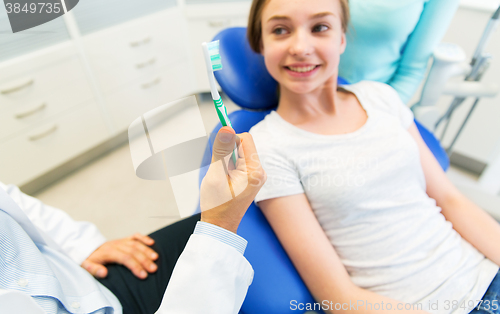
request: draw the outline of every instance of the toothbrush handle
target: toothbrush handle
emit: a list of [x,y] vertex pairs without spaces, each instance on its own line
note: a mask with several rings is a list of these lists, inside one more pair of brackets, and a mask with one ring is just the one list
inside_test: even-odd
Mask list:
[[218,116],[220,121],[223,126],[228,126],[232,128],[232,126],[227,115],[227,111],[226,108],[223,103],[221,98],[217,99],[219,100],[214,100],[215,108],[216,106]]
[[[223,103],[221,98],[220,98],[216,100],[213,100],[216,108],[216,111],[218,115],[220,121],[223,126],[228,126],[232,128],[232,127],[231,123],[227,115],[227,110]],[[237,150],[237,146],[235,143],[235,147],[233,150],[232,159],[235,167],[236,167],[236,163],[238,156]]]

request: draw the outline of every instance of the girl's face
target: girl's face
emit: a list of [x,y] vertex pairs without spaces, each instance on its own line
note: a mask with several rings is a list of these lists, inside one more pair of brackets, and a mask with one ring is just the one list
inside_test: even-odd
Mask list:
[[345,50],[346,41],[341,22],[341,8],[338,0],[269,0],[262,13],[262,46],[261,52],[264,57],[266,66],[272,77],[277,80],[281,87],[300,94],[308,93],[322,87],[326,84],[336,83],[340,56]]

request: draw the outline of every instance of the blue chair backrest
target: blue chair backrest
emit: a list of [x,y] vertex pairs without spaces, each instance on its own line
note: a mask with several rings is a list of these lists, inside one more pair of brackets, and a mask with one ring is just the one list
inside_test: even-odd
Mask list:
[[[238,233],[249,242],[245,254],[255,271],[253,282],[249,289],[240,313],[249,314],[264,314],[303,313],[307,311],[293,310],[292,299],[303,304],[316,302],[313,298],[279,242],[272,229],[258,207],[253,202],[239,226]],[[222,89],[234,103],[250,110],[238,110],[228,115],[236,133],[248,132],[252,126],[259,122],[278,105],[277,83],[268,73],[262,56],[252,51],[246,38],[246,28],[237,27],[226,29],[220,32],[213,40],[220,40],[220,54],[224,69],[215,72],[216,78]],[[445,170],[449,164],[448,157],[435,138],[430,132],[417,123],[420,131],[424,139],[438,159]],[[214,136],[222,126],[220,122],[214,129],[205,150],[203,164],[208,164],[211,159]],[[200,184],[206,173],[206,168],[200,172]],[[348,84],[345,80],[339,77],[339,84]],[[323,313],[320,309],[317,313]]]

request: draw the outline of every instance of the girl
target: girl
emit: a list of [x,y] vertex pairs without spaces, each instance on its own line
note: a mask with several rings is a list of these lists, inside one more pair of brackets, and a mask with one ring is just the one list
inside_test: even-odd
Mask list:
[[[268,179],[255,199],[317,302],[328,300],[328,304],[343,304],[335,313],[351,312],[378,313],[382,310],[398,312],[468,313],[479,308],[498,314],[500,281],[499,269],[500,259],[500,225],[483,211],[465,198],[449,181],[420,136],[410,111],[401,101],[394,89],[382,83],[363,81],[356,84],[339,87],[337,83],[339,59],[345,48],[349,11],[347,0],[254,0],[249,20],[248,35],[252,48],[263,55],[267,69],[279,84],[280,98],[278,108],[250,130]],[[349,307],[362,301],[374,307]],[[404,305],[398,302],[414,303],[415,307]]]

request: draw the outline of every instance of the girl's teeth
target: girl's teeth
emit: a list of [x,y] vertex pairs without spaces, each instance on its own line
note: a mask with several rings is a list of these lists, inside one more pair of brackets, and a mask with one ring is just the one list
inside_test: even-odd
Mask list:
[[308,72],[314,69],[317,66],[310,66],[308,67],[289,67],[289,69],[295,72]]

